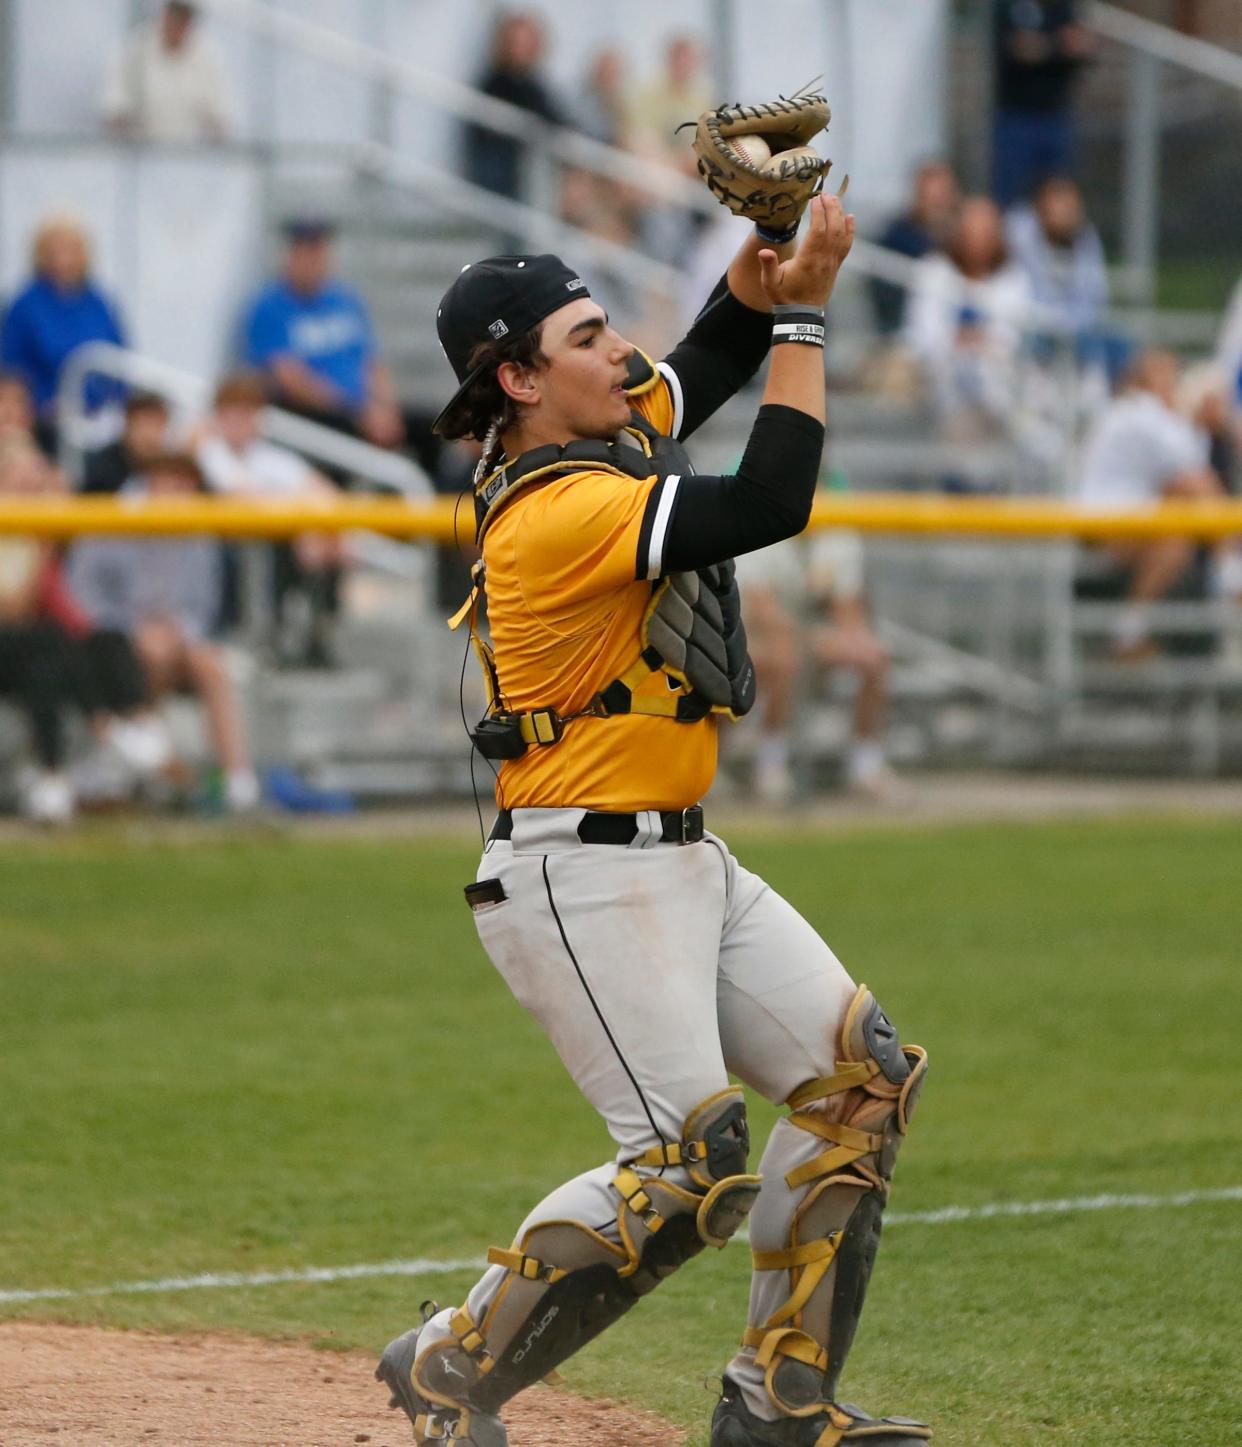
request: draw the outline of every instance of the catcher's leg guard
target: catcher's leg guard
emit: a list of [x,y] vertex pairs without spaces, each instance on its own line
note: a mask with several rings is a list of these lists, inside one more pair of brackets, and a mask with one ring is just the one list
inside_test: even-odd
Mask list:
[[445,1334],[415,1356],[410,1369],[414,1389],[423,1400],[448,1408],[490,1416],[514,1394],[543,1377],[631,1308],[637,1300],[706,1246],[723,1247],[744,1221],[760,1189],[760,1177],[745,1173],[749,1142],[742,1091],[732,1087],[702,1102],[687,1119],[680,1142],[657,1147],[618,1167],[612,1182],[616,1211],[615,1240],[579,1220],[545,1220],[530,1226],[510,1250],[490,1250],[489,1262],[506,1270],[505,1278],[477,1323],[466,1306],[451,1314]]
[[[753,1254],[756,1272],[788,1272],[790,1297],[765,1320],[748,1328],[742,1342],[753,1349],[771,1404],[786,1418],[818,1418],[829,1414],[816,1446],[865,1437],[871,1433],[844,1420],[844,1410],[834,1406],[840,1373],[854,1337],[878,1243],[882,1216],[897,1153],[926,1075],[926,1051],[900,1043],[895,1029],[866,986],[857,988],[841,1029],[841,1055],[835,1075],[807,1082],[791,1095],[789,1124],[826,1142],[828,1149],[790,1170],[784,1179],[789,1189],[807,1188],[794,1213],[788,1246]],[[901,1424],[910,1441],[931,1436],[925,1428]]]

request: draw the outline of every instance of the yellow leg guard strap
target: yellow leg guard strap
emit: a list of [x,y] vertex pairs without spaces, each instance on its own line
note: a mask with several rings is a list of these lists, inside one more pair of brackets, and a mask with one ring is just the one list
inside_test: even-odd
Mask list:
[[644,1181],[636,1172],[628,1167],[623,1167],[614,1179],[612,1184],[632,1212],[653,1232],[659,1230],[664,1221],[644,1188]]
[[866,1155],[880,1150],[883,1144],[883,1137],[808,1113],[795,1113],[788,1118],[791,1124],[811,1134],[836,1143],[837,1148],[788,1173],[785,1178],[787,1185],[792,1189],[822,1177],[851,1164]]
[[826,1239],[814,1240],[789,1249],[752,1253],[755,1270],[800,1270],[800,1275],[792,1295],[781,1309],[769,1318],[763,1330],[771,1330],[795,1319],[802,1310],[835,1259],[842,1236],[842,1232],[836,1232]]
[[652,1148],[635,1158],[631,1164],[645,1166],[655,1169],[694,1164],[706,1159],[706,1146],[698,1140],[684,1143],[672,1143]]
[[486,1257],[490,1264],[503,1266],[526,1280],[539,1280],[551,1284],[561,1279],[567,1274],[564,1270],[540,1261],[518,1250],[503,1250],[499,1248],[490,1248]]
[[818,1372],[826,1371],[828,1363],[827,1352],[809,1336],[794,1328],[787,1327],[773,1330],[748,1328],[743,1336],[743,1345],[756,1347],[755,1365],[765,1373],[765,1386],[771,1400],[790,1416],[811,1416],[825,1411],[825,1402],[814,1401],[800,1407],[781,1398],[773,1379],[783,1359],[791,1359],[804,1363]]
[[[815,1447],[837,1447],[843,1439],[845,1432],[853,1423],[847,1416],[829,1408],[830,1424],[816,1441]],[[891,1433],[891,1428],[885,1426],[884,1433]]]
[[449,1323],[450,1329],[464,1352],[475,1360],[480,1372],[487,1372],[494,1364],[494,1360],[487,1351],[484,1338],[466,1307],[462,1307],[454,1313]]
[[838,1062],[838,1072],[832,1076],[812,1080],[797,1089],[788,1099],[787,1104],[795,1111],[810,1103],[865,1084],[880,1073],[881,1066],[872,1059],[858,1062]]

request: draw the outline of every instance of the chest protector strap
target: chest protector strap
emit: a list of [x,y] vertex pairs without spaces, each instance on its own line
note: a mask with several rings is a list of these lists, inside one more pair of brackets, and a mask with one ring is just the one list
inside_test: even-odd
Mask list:
[[[475,634],[474,622],[483,581],[482,566],[477,564],[471,597],[449,625],[454,628],[467,618],[487,684],[489,711],[472,736],[487,758],[519,758],[531,743],[547,746],[559,741],[566,723],[575,718],[641,714],[694,723],[716,711],[738,718],[749,711],[755,699],[755,673],[748,652],[733,561],[729,560],[699,570],[669,574],[657,582],[640,626],[640,652],[637,659],[593,699],[589,708],[568,717],[549,707],[516,714],[504,708],[493,650]],[[630,421],[613,442],[587,441],[533,448],[481,480],[474,492],[479,541],[499,513],[520,491],[577,471],[602,471],[637,479],[694,473],[683,444],[659,432],[640,413],[632,410]],[[631,364],[630,396],[639,395],[657,384],[660,376],[648,358],[637,352]],[[664,674],[671,687],[646,693],[636,692],[644,680],[657,671]]]

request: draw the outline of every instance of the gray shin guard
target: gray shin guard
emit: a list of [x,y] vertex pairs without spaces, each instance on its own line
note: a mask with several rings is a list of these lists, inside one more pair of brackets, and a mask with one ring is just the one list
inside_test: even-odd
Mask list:
[[[430,1348],[414,1367],[415,1383],[427,1396],[448,1406],[461,1404],[490,1414],[521,1390],[544,1377],[629,1310],[641,1298],[707,1245],[723,1247],[744,1221],[759,1191],[760,1178],[744,1173],[749,1143],[742,1091],[731,1087],[701,1104],[686,1121],[681,1142],[656,1148],[620,1167],[612,1183],[617,1199],[617,1243],[580,1221],[551,1221],[534,1224],[510,1250],[492,1249],[489,1260],[509,1271],[481,1322],[476,1323],[464,1306],[449,1323],[454,1338]],[[676,1168],[690,1177],[688,1188],[645,1171]]]
[[[926,1053],[918,1046],[902,1046],[890,1021],[865,986],[859,986],[842,1026],[841,1054],[836,1075],[809,1082],[792,1095],[790,1123],[827,1142],[831,1148],[785,1177],[790,1188],[809,1187],[796,1211],[787,1248],[754,1254],[756,1271],[788,1271],[791,1296],[766,1322],[749,1327],[742,1341],[756,1350],[756,1365],[765,1372],[766,1391],[776,1408],[789,1417],[813,1416],[835,1401],[840,1374],[854,1338],[880,1236],[881,1220],[898,1151],[926,1074]],[[830,1097],[838,1098],[834,1117],[803,1107]]]

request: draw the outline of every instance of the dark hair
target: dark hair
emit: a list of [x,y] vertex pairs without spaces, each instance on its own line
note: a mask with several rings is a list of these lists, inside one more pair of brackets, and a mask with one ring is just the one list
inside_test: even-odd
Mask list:
[[155,474],[174,474],[193,481],[196,491],[206,491],[206,485],[204,475],[195,457],[191,453],[180,451],[167,451],[155,455],[146,461],[141,470],[148,476]]
[[170,410],[167,400],[160,394],[150,391],[136,391],[129,394],[125,403],[124,409],[126,420],[139,413],[151,411],[157,411],[167,417]]
[[541,348],[542,323],[519,336],[481,343],[471,352],[468,365],[471,371],[480,366],[486,369],[459,400],[448,409],[439,430],[443,436],[450,438],[469,437],[483,442],[492,428],[503,434],[518,420],[518,406],[500,385],[497,374],[499,367],[507,361],[532,370],[546,365],[547,359]]
[[238,371],[226,375],[215,388],[213,403],[216,409],[233,406],[261,409],[267,405],[268,398],[262,380],[257,373],[250,371]]

